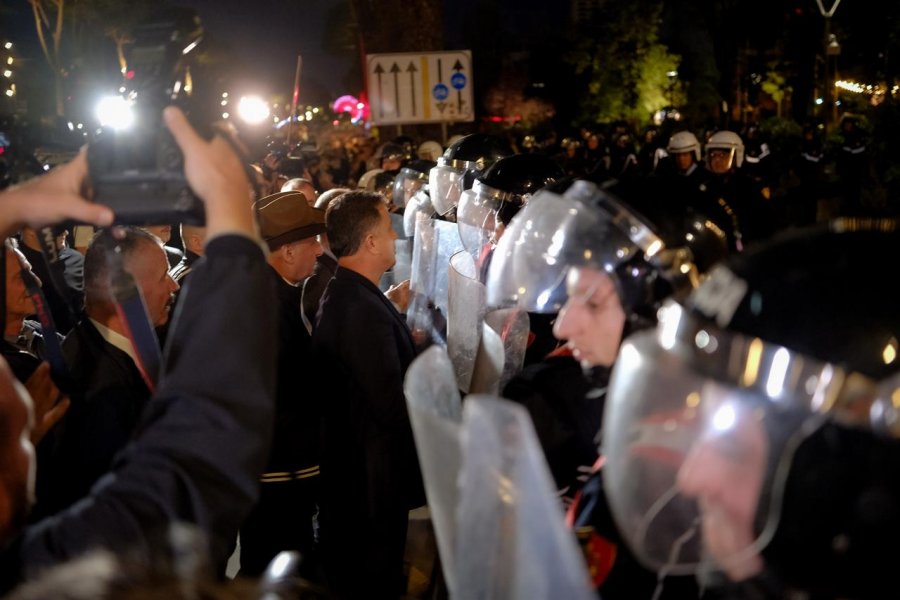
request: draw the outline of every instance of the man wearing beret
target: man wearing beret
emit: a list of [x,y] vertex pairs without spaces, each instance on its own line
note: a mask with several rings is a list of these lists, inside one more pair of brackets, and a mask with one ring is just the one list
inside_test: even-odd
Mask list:
[[269,249],[268,264],[277,286],[278,340],[278,368],[275,430],[272,449],[266,470],[261,476],[261,493],[259,502],[241,528],[241,575],[260,575],[274,556],[282,550],[298,550],[302,557],[301,573],[309,579],[317,579],[313,524],[317,509],[319,470],[319,423],[309,385],[309,377],[302,374],[304,368],[311,369],[311,339],[302,319],[301,284],[311,273],[322,248],[316,236],[325,231],[324,211],[311,207],[301,192],[289,191],[270,195],[257,201],[255,205],[261,234]]

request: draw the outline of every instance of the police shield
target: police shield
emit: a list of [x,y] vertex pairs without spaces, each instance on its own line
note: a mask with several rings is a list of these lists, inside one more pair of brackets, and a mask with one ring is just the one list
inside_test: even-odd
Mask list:
[[480,342],[470,386],[470,393],[499,394],[509,380],[522,369],[530,330],[528,314],[523,310],[515,308],[505,308],[491,311],[485,315]]
[[396,285],[410,278],[411,259],[412,249],[412,241],[405,236],[403,214],[390,213],[391,224],[397,235],[395,242],[395,264],[387,271],[383,275],[379,283],[379,288],[383,291],[388,290],[392,285]]
[[447,349],[456,374],[459,389],[466,393],[470,392],[470,384],[478,351],[484,317],[486,310],[486,288],[477,278],[476,268],[472,257],[468,252],[460,251],[451,257],[449,266],[448,287]]
[[433,342],[443,345],[446,339],[446,316],[448,312],[448,276],[450,256],[463,249],[456,223],[430,219],[421,213],[417,215],[410,278],[412,291],[411,308],[408,314],[408,321],[413,332],[418,336],[422,334]]
[[581,553],[572,534],[565,526],[562,505],[555,493],[552,479],[530,418],[525,409],[508,401],[488,396],[467,396],[463,412],[456,545],[456,598],[491,598],[496,600],[569,598],[583,600],[596,597],[589,587],[589,576]]
[[404,383],[404,390],[417,449],[430,511],[446,581],[452,597],[463,597],[456,594],[457,575],[454,554],[456,531],[456,513],[459,498],[457,484],[457,477],[460,467],[460,445],[461,401],[450,361],[445,351],[437,346],[432,346],[415,359],[408,368]]

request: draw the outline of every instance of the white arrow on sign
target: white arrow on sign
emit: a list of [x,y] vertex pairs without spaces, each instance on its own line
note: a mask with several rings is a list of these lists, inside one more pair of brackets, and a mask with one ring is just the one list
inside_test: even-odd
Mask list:
[[368,93],[373,119],[377,124],[395,124],[474,120],[471,78],[471,54],[468,50],[455,52],[376,54],[367,56]]

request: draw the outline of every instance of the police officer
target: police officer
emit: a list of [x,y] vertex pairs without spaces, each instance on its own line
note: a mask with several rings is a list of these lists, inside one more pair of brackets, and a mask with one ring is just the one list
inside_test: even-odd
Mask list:
[[732,131],[723,130],[712,135],[706,145],[706,161],[710,176],[701,186],[712,198],[731,218],[733,224],[734,238],[730,240],[734,249],[740,251],[748,245],[769,238],[776,231],[776,216],[771,204],[764,194],[760,185],[741,171],[744,161],[744,144],[739,135]]
[[470,188],[476,176],[499,159],[513,154],[507,143],[500,138],[486,134],[475,133],[464,136],[448,146],[442,157],[438,159],[437,164],[430,172],[429,185],[431,200],[438,215],[455,219],[451,212],[456,206],[463,191]]
[[[554,328],[557,338],[566,339],[575,359],[589,372],[589,386],[579,380],[563,382],[548,371],[533,377],[538,395],[518,387],[515,391],[531,412],[558,486],[571,494],[580,486],[579,478],[597,457],[594,436],[599,428],[608,371],[619,354],[619,345],[630,333],[652,325],[661,300],[673,294],[681,296],[696,285],[702,272],[723,257],[727,250],[725,237],[709,220],[676,204],[641,201],[649,196],[641,190],[619,185],[618,193],[632,200],[628,204],[589,183],[578,181],[552,201],[531,202],[513,221],[498,246],[488,276],[488,302],[501,305],[512,304],[539,312],[559,312]],[[602,471],[596,470],[581,496],[573,518],[594,575],[594,582],[604,598],[649,597],[658,583],[656,575],[640,567],[622,544],[608,511],[602,488]],[[675,598],[696,597],[697,590],[691,581],[679,580],[667,584],[663,591]],[[588,392],[587,397],[564,393],[566,388]],[[653,214],[652,220],[642,214]]]
[[900,556],[900,476],[897,400],[900,390],[897,355],[900,321],[892,291],[896,277],[887,276],[879,257],[896,255],[900,240],[896,222],[855,219],[786,235],[730,260],[714,272],[684,305],[670,304],[663,309],[658,329],[632,337],[625,343],[609,388],[603,430],[607,497],[622,535],[643,564],[659,572],[698,575],[714,597],[741,598],[828,597],[883,598],[897,595],[895,567]]

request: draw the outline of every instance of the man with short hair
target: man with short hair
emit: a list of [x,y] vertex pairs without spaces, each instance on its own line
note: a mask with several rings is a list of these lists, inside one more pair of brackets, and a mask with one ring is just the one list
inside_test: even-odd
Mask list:
[[163,244],[163,249],[165,250],[167,259],[171,268],[173,268],[183,259],[184,253],[177,248],[168,245],[171,238],[172,228],[172,224],[165,224],[161,225],[146,225],[141,228],[151,233],[161,240]]
[[300,285],[311,273],[322,248],[315,236],[325,231],[324,211],[310,207],[301,192],[278,192],[254,203],[261,233],[269,249],[268,262],[272,278],[277,285],[278,343],[278,372],[274,440],[266,470],[261,474],[261,498],[241,528],[241,575],[260,576],[274,556],[284,550],[298,550],[303,558],[302,573],[309,579],[316,579],[314,520],[318,504],[319,468],[319,421],[315,395],[309,384],[313,368],[311,338],[302,318]]
[[[403,377],[416,352],[413,339],[404,319],[378,287],[379,279],[395,263],[395,234],[383,195],[353,190],[333,200],[326,213],[327,235],[339,265],[322,298],[313,343],[324,379],[330,387],[327,399],[322,398],[323,424],[321,535],[326,575],[337,593],[344,598],[397,598],[404,592],[403,561],[409,510],[424,504],[422,481],[403,390]],[[349,565],[353,565],[354,577],[345,576]]]
[[318,195],[315,185],[310,180],[303,178],[293,178],[284,183],[279,191],[283,192],[292,191],[297,191],[303,194],[307,202],[311,206],[315,206]]
[[[324,231],[317,236],[322,247],[322,253],[317,258],[312,274],[302,284],[302,300],[303,316],[307,329],[311,332],[315,323],[321,297],[328,283],[334,275],[337,269],[337,260],[330,248],[327,233]],[[315,208],[326,211],[331,201],[346,192],[351,191],[347,188],[334,188],[325,192],[317,198]]]
[[72,406],[65,420],[57,451],[47,465],[42,465],[39,482],[42,495],[38,509],[44,514],[51,514],[66,507],[86,495],[95,481],[110,468],[114,455],[125,446],[134,431],[151,394],[142,372],[141,358],[130,337],[128,324],[119,313],[111,290],[112,262],[121,257],[121,267],[132,276],[144,299],[150,324],[158,327],[167,323],[173,294],[179,287],[168,274],[168,264],[162,243],[153,235],[139,228],[124,228],[125,236],[118,240],[111,230],[101,230],[89,245],[85,259],[85,316],[65,338],[63,350],[70,371]]
[[[275,318],[266,308],[275,300],[247,197],[249,181],[230,143],[218,135],[209,142],[198,136],[178,109],[170,107],[164,113],[165,121],[185,156],[185,173],[190,186],[205,203],[210,238],[204,260],[194,272],[181,307],[182,316],[193,325],[190,332],[176,326],[155,399],[151,402],[139,433],[83,504],[22,530],[32,495],[33,449],[28,439],[34,404],[11,377],[4,361],[0,360],[0,576],[0,595],[23,579],[44,577],[48,569],[91,551],[102,550],[110,573],[123,573],[114,559],[125,556],[142,572],[158,572],[161,563],[172,558],[169,528],[177,523],[195,526],[209,544],[198,548],[193,566],[223,566],[230,552],[238,526],[256,499],[258,474],[265,460],[274,412],[275,353],[269,341],[275,331]],[[40,227],[69,218],[103,227],[113,222],[112,210],[80,197],[88,170],[84,151],[71,162],[2,195],[0,203],[0,236],[7,236],[24,225]]]

